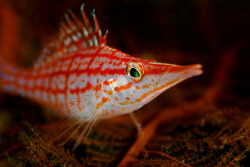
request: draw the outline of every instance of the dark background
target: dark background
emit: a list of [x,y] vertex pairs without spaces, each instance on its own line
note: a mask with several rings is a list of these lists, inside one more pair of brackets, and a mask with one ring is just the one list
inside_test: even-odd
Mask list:
[[[103,1],[93,0],[58,0],[50,1],[38,0],[34,1],[30,0],[0,0],[0,54],[19,65],[28,68],[39,55],[43,47],[49,41],[55,37],[61,21],[64,21],[64,15],[70,7],[80,18],[80,5],[85,2],[85,11],[90,16],[91,11],[94,9],[103,33],[108,29],[108,45],[136,57],[153,59],[157,61],[162,62],[184,65],[191,64],[202,64],[204,73],[200,76],[189,79],[165,92],[146,106],[136,112],[145,124],[150,120],[151,116],[167,108],[182,105],[201,97],[205,93],[211,90],[208,88],[214,84],[220,87],[213,102],[213,106],[218,110],[235,110],[231,114],[237,116],[243,112],[247,116],[242,121],[249,119],[250,100],[249,96],[250,92],[250,0],[127,0],[107,0]],[[0,132],[9,138],[17,134],[23,128],[25,120],[33,124],[41,124],[47,122],[46,116],[43,115],[43,108],[31,101],[4,93],[0,93],[1,125]],[[227,71],[222,73],[223,66],[228,66]]]

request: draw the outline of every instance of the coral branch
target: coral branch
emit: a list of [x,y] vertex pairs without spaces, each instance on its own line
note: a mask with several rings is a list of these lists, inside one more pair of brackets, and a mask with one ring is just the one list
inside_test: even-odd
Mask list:
[[0,159],[1,159],[7,155],[8,154],[17,150],[18,149],[24,145],[22,143],[18,143],[20,144],[17,144],[7,149],[0,154]]
[[187,165],[184,163],[173,157],[161,152],[157,151],[150,151],[151,154],[155,154],[161,156],[159,157],[163,157],[171,160],[175,162],[179,165],[186,167],[190,167],[191,166]]

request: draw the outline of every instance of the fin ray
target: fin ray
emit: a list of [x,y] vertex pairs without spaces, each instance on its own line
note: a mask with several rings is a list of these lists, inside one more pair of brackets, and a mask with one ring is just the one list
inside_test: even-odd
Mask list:
[[83,112],[85,116],[84,118],[80,118],[77,120],[72,122],[74,123],[66,129],[60,134],[55,138],[51,141],[56,141],[64,136],[68,133],[69,133],[69,136],[65,137],[67,138],[61,142],[60,145],[64,145],[66,143],[79,131],[82,126],[83,128],[83,130],[81,131],[79,136],[75,144],[73,149],[75,149],[80,143],[82,139],[88,135],[91,131],[94,125],[100,116],[101,114],[101,109],[95,109],[94,105],[85,109]]
[[73,150],[77,148],[77,147],[80,143],[83,138],[88,136],[88,135],[92,129],[94,125],[98,119],[101,114],[101,110],[99,109],[100,110],[96,110],[93,116],[94,119],[93,120],[88,122],[86,126],[85,126],[83,130],[80,134],[80,135],[75,144],[73,148]]
[[57,40],[53,40],[43,49],[41,54],[37,61],[34,65],[34,67],[38,67],[51,61],[55,60],[59,57],[61,57],[75,51],[89,47],[97,47],[106,45],[107,31],[106,32],[104,36],[102,36],[102,32],[95,14],[93,9],[92,15],[93,19],[93,24],[90,22],[85,12],[84,8],[84,4],[82,4],[81,9],[81,11],[82,19],[80,19],[70,10],[68,10],[68,12],[65,16],[65,22],[61,23],[61,26],[60,26]]

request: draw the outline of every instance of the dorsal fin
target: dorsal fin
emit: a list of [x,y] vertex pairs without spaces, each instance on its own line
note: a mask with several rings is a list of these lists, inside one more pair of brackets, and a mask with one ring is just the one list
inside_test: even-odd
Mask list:
[[34,67],[38,67],[47,62],[68,54],[77,50],[89,47],[97,47],[106,45],[108,32],[107,30],[104,36],[103,36],[98,22],[95,14],[95,10],[94,9],[92,13],[93,21],[93,25],[90,23],[84,10],[84,4],[82,4],[81,7],[82,20],[77,17],[70,9],[67,14],[65,14],[66,21],[64,24],[62,21],[59,31],[58,35],[58,39],[51,42],[42,50],[42,53],[35,64],[34,63]]

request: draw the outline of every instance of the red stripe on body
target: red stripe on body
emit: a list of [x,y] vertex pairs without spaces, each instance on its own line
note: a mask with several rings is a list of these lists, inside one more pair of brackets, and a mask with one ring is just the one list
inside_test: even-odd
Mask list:
[[[40,101],[41,103],[45,103],[48,105],[59,106],[59,102],[58,95],[60,94],[64,95],[65,99],[65,106],[67,111],[69,111],[69,104],[67,90],[72,94],[77,94],[77,105],[80,111],[81,109],[80,104],[81,102],[80,97],[80,93],[82,94],[87,91],[96,89],[95,91],[97,92],[101,90],[100,85],[98,86],[92,84],[88,81],[85,87],[80,89],[78,88],[70,91],[68,85],[69,74],[76,73],[77,77],[84,73],[88,76],[101,74],[102,76],[118,74],[125,75],[125,72],[123,68],[119,69],[111,69],[107,68],[107,69],[100,71],[105,63],[101,63],[99,67],[92,69],[89,68],[95,59],[98,58],[104,57],[110,60],[121,60],[118,66],[124,61],[129,61],[129,58],[121,58],[113,55],[117,52],[112,52],[112,54],[98,54],[104,47],[100,47],[95,54],[78,54],[77,52],[73,55],[65,57],[62,57],[57,60],[47,63],[43,66],[38,67],[34,72],[29,71],[26,75],[22,75],[22,72],[18,72],[17,74],[13,74],[14,78],[18,78],[22,77],[26,82],[26,84],[21,85],[18,83],[18,79],[15,79],[13,84],[15,87],[15,89],[23,89],[25,93],[32,92],[32,96],[36,101]],[[78,70],[81,63],[79,63],[77,68],[72,68],[75,70],[70,70],[73,64],[72,64],[75,58],[85,58],[90,57],[91,59],[88,64],[87,68],[83,70]],[[59,84],[53,85],[53,77],[58,77],[61,75],[65,75],[64,89],[59,89]],[[119,88],[121,90],[126,88],[132,85],[126,85]],[[55,98],[55,102],[52,104],[51,93]],[[58,68],[61,70],[52,69],[52,71],[43,69],[50,69],[51,67]],[[36,81],[41,78],[41,84],[38,86]],[[44,99],[44,93],[48,94],[47,95],[47,103]],[[27,83],[31,80],[33,80],[33,85],[31,86]],[[65,65],[65,61],[70,61],[66,68]],[[45,87],[46,80],[48,80],[48,88]],[[39,91],[40,97],[37,97],[36,94],[37,91]],[[116,80],[108,82],[104,84],[110,84]],[[111,63],[110,66],[114,66]],[[53,90],[53,86],[56,86]],[[57,62],[62,62],[61,64]]]

